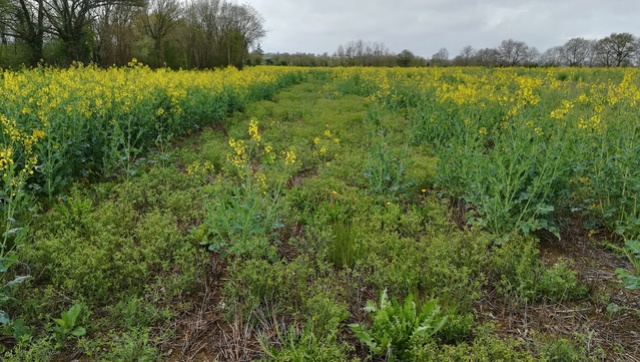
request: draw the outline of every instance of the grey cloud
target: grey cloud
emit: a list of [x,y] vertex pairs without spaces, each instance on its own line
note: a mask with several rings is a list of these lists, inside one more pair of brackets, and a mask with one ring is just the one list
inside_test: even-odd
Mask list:
[[399,51],[405,48],[428,58],[439,49],[445,46],[453,57],[467,44],[478,48],[498,46],[502,40],[511,38],[524,41],[542,51],[550,47],[561,44],[572,37],[600,38],[614,32],[630,32],[640,36],[640,26],[636,15],[640,10],[640,2],[632,0],[611,0],[606,2],[599,0],[570,0],[566,1],[548,0],[529,1],[521,0],[431,0],[427,1],[411,0],[324,0],[249,0],[249,4],[253,6],[264,16],[269,33],[262,43],[262,48],[267,51],[278,52],[290,52],[333,53],[340,44],[356,39],[383,42],[393,51]]

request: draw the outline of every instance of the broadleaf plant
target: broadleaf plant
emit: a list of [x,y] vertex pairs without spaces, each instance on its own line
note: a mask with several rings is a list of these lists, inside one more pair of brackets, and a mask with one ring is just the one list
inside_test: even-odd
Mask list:
[[359,324],[353,324],[349,325],[359,340],[368,347],[372,354],[379,356],[385,355],[391,360],[401,359],[404,354],[410,347],[413,342],[430,338],[444,326],[447,320],[447,316],[441,316],[440,309],[437,300],[432,300],[425,304],[418,314],[412,293],[405,299],[404,304],[400,304],[396,299],[389,300],[386,289],[382,292],[378,305],[373,301],[368,301],[364,310],[372,315],[374,324],[370,327]]

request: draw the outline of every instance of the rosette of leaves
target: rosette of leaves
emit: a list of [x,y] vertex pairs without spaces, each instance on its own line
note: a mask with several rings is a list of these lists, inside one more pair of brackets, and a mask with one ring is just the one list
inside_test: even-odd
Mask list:
[[402,356],[409,350],[414,343],[420,343],[430,338],[444,326],[447,320],[447,316],[441,316],[440,309],[437,300],[432,300],[424,305],[418,314],[412,293],[405,299],[404,304],[400,304],[396,299],[389,300],[386,288],[382,293],[378,305],[373,301],[368,301],[364,310],[372,315],[373,323],[370,328],[361,324],[353,324],[349,325],[359,340],[368,347],[371,353],[377,356],[386,355],[389,360],[402,360]]

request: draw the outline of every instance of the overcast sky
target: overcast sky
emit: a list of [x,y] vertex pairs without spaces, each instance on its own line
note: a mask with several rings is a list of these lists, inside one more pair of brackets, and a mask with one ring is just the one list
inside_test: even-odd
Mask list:
[[238,0],[253,6],[265,19],[268,33],[261,43],[264,52],[280,52],[333,53],[340,44],[359,39],[372,42],[382,42],[394,53],[407,48],[418,55],[429,58],[441,48],[447,48],[451,57],[456,56],[465,45],[471,45],[475,48],[496,47],[505,39],[521,40],[543,52],[550,47],[562,44],[571,37],[600,38],[615,32],[629,32],[640,36],[640,0],[545,0],[535,1],[513,0],[291,0]]

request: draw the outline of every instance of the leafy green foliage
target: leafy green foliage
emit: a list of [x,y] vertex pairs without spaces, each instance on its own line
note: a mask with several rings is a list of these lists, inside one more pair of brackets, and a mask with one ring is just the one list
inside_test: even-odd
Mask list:
[[340,330],[342,324],[350,315],[345,304],[336,300],[335,291],[331,290],[322,290],[326,288],[319,283],[313,287],[311,296],[306,301],[303,309],[306,315],[312,316],[309,318],[313,323],[313,328],[314,334],[322,338],[336,336]]
[[541,277],[543,266],[538,257],[537,241],[531,237],[523,237],[511,234],[507,241],[501,245],[494,248],[492,259],[493,270],[496,272],[499,279],[498,291],[504,295],[513,297],[517,303],[524,303],[532,301],[536,298],[536,286]]
[[599,347],[593,345],[594,332],[590,330],[576,332],[570,337],[560,337],[552,335],[544,335],[536,333],[532,334],[534,341],[534,349],[538,360],[548,362],[568,362],[579,361],[592,362],[601,361],[605,359],[604,351]]
[[310,320],[306,324],[303,329],[299,331],[291,325],[287,331],[282,332],[277,329],[277,335],[281,345],[278,348],[263,337],[259,340],[261,346],[267,357],[265,360],[274,361],[316,361],[321,362],[348,361],[348,353],[353,349],[344,343],[337,340],[337,329],[333,329],[323,338],[316,333],[314,321]]
[[81,304],[74,304],[68,311],[62,312],[61,318],[55,318],[54,321],[56,325],[53,330],[59,335],[64,338],[68,337],[70,335],[76,337],[80,337],[86,335],[86,329],[78,324],[79,322],[79,318],[84,308]]
[[[8,334],[17,339],[21,338],[23,335],[28,334],[28,328],[19,320],[11,320],[10,316],[4,309],[0,309],[0,334]],[[21,284],[31,277],[27,276],[16,276],[13,280],[6,283],[0,287],[0,308],[9,301],[14,299],[11,295],[11,289]],[[3,276],[7,271],[8,267],[17,261],[17,255],[13,255],[9,257],[0,258],[0,276]]]
[[[560,143],[556,148],[534,141],[537,136],[533,131],[521,126],[513,126],[490,138],[479,133],[464,135],[453,139],[439,151],[438,176],[440,185],[458,185],[465,200],[477,208],[476,223],[487,228],[494,233],[506,233],[516,228],[527,234],[540,229],[545,229],[557,234],[558,231],[553,218],[553,212],[564,191],[562,182],[567,166],[561,156],[565,151]],[[491,143],[491,147],[487,148],[487,142]]]
[[154,345],[158,342],[149,337],[149,329],[136,329],[119,336],[114,336],[110,351],[105,357],[105,360],[121,362],[135,361],[142,362],[150,362],[157,361],[160,356],[158,349]]
[[[66,202],[62,202],[40,220],[41,224],[35,233],[38,243],[33,245],[26,245],[24,251],[25,259],[35,268],[50,271],[40,276],[40,281],[50,282],[69,296],[86,301],[91,304],[104,305],[118,299],[124,294],[141,294],[153,284],[152,275],[165,274],[163,281],[167,287],[170,281],[180,279],[176,289],[170,288],[165,291],[167,296],[187,292],[194,286],[195,250],[193,245],[185,241],[180,225],[197,216],[193,209],[195,193],[188,190],[192,183],[186,176],[170,170],[157,170],[148,175],[121,183],[116,191],[111,184],[101,184],[92,196],[100,201],[95,203],[80,189],[73,190]],[[184,208],[183,204],[192,205],[188,210]]]
[[360,324],[351,324],[350,327],[361,342],[365,344],[374,355],[386,355],[401,360],[405,353],[410,347],[411,342],[420,339],[424,340],[436,334],[445,324],[448,318],[440,316],[440,310],[437,300],[433,300],[427,303],[421,308],[420,313],[417,313],[416,305],[411,294],[406,299],[403,306],[396,299],[388,300],[386,288],[382,293],[378,304],[369,300],[364,310],[372,315],[373,321],[372,327],[368,328]]
[[619,268],[615,271],[619,278],[623,283],[626,289],[633,290],[640,288],[640,242],[636,240],[628,240],[625,244],[624,250],[627,256],[633,265],[635,270],[631,271]]
[[445,324],[437,333],[434,338],[443,343],[460,343],[469,340],[472,333],[475,320],[473,313],[466,313],[460,314],[457,309],[461,307],[455,306],[446,308],[442,313],[447,318],[447,322]]
[[265,315],[270,315],[272,311],[281,312],[293,312],[302,306],[310,291],[308,284],[315,274],[306,257],[300,257],[290,263],[279,261],[272,263],[262,259],[251,259],[234,263],[229,270],[229,281],[225,286],[223,291],[224,299],[223,303],[229,313],[245,313],[245,317],[249,317],[253,312],[259,312]]
[[504,361],[515,361],[532,362],[537,360],[527,349],[522,342],[514,340],[504,340],[495,336],[491,335],[491,329],[483,325],[476,333],[477,335],[471,343],[460,343],[453,345],[448,344],[438,345],[433,341],[423,344],[417,344],[413,346],[405,360],[418,362],[423,361],[445,362],[454,361],[479,361],[483,362]]
[[327,258],[335,267],[342,268],[353,268],[358,260],[360,259],[363,253],[362,241],[360,240],[356,230],[351,221],[342,220],[332,224],[333,239],[328,248]]
[[10,362],[22,362],[45,361],[51,361],[56,351],[56,343],[53,338],[42,338],[40,339],[34,340],[29,343],[20,343],[12,350],[3,355],[3,361]]
[[513,233],[501,245],[495,246],[491,257],[493,270],[499,280],[498,291],[506,296],[512,297],[516,303],[525,303],[546,298],[555,301],[577,300],[585,297],[588,291],[587,287],[579,283],[576,272],[571,269],[572,262],[562,259],[547,269],[539,258],[539,252],[537,248],[537,241],[531,237],[519,236]]
[[219,251],[224,255],[233,255],[237,256],[250,255],[257,257],[266,257],[272,259],[276,256],[270,243],[275,231],[283,227],[280,220],[281,208],[278,197],[262,193],[256,185],[246,184],[240,187],[224,190],[217,194],[210,206],[205,227],[209,236],[200,242],[203,245],[208,245],[208,249],[212,251]]
[[585,297],[588,291],[587,287],[580,284],[575,271],[571,269],[572,263],[565,259],[561,259],[550,268],[545,270],[536,288],[539,297],[545,297],[555,301],[575,300]]
[[[166,344],[187,342],[173,329],[204,302],[224,315],[222,322],[241,322],[245,330],[231,336],[250,343],[259,334],[266,360],[353,360],[370,350],[370,360],[435,361],[499,361],[574,358],[582,353],[576,343],[574,355],[566,345],[533,352],[531,338],[520,342],[498,338],[498,332],[477,326],[487,311],[478,307],[486,293],[499,292],[514,307],[547,299],[562,302],[584,298],[587,292],[567,259],[545,269],[532,233],[539,228],[553,230],[555,216],[586,211],[586,203],[604,206],[590,189],[596,180],[570,179],[589,166],[577,161],[570,171],[556,159],[576,156],[572,145],[553,143],[560,140],[545,129],[544,135],[526,125],[527,119],[508,119],[507,111],[488,103],[486,108],[459,110],[453,101],[441,105],[433,95],[409,94],[410,86],[394,92],[370,93],[377,88],[348,90],[373,96],[368,102],[355,95],[330,94],[331,99],[317,97],[333,86],[314,80],[274,98],[247,106],[247,114],[239,114],[192,139],[180,140],[175,151],[168,148],[172,130],[164,129],[158,153],[138,153],[137,136],[125,121],[113,142],[118,158],[129,152],[131,159],[110,160],[131,171],[124,179],[91,184],[94,174],[59,198],[49,211],[45,203],[22,252],[35,280],[19,290],[5,290],[8,297],[17,297],[23,288],[30,299],[21,304],[9,299],[0,320],[8,323],[2,332],[20,337],[14,354],[48,360],[52,352],[84,360],[162,360]],[[81,301],[86,308],[74,319],[54,307],[72,300]],[[369,302],[365,319],[357,312],[370,289],[386,291],[377,302]],[[463,90],[469,79],[466,74],[443,74],[442,82]],[[60,337],[44,343],[55,329],[43,324],[56,318]],[[634,214],[630,208],[625,217],[615,212],[610,216],[624,223]],[[79,326],[91,332],[79,338],[69,338]],[[400,82],[412,80],[412,69],[394,79]],[[12,278],[22,270],[18,262],[6,274]],[[355,83],[364,88],[368,81],[364,75]],[[355,333],[364,348],[353,348]],[[576,202],[585,209],[566,208]],[[206,165],[206,172],[195,172],[200,165]],[[52,181],[52,191],[63,186]],[[18,260],[6,258],[5,267]],[[244,99],[229,100],[238,106]],[[325,81],[336,75],[327,71]],[[389,295],[408,298],[390,300]]]
[[363,235],[366,253],[362,265],[363,270],[372,270],[364,276],[366,280],[381,289],[388,285],[389,292],[394,295],[413,293],[417,295],[436,295],[445,303],[451,302],[459,305],[461,313],[471,307],[481,294],[481,288],[485,284],[489,258],[488,249],[490,238],[485,234],[477,231],[463,232],[447,219],[447,209],[435,202],[424,209],[416,208],[406,210],[395,204],[369,208],[370,219]]
[[383,135],[373,137],[368,159],[365,164],[364,176],[367,182],[367,188],[375,195],[377,195],[395,198],[399,196],[415,183],[406,179],[408,152],[408,148],[403,148],[399,151],[393,150]]
[[139,297],[131,297],[130,299],[120,301],[112,308],[111,312],[113,317],[121,327],[127,330],[132,331],[137,329],[150,327],[156,325],[166,323],[174,316],[174,312],[170,309],[160,309],[152,303],[150,303]]

